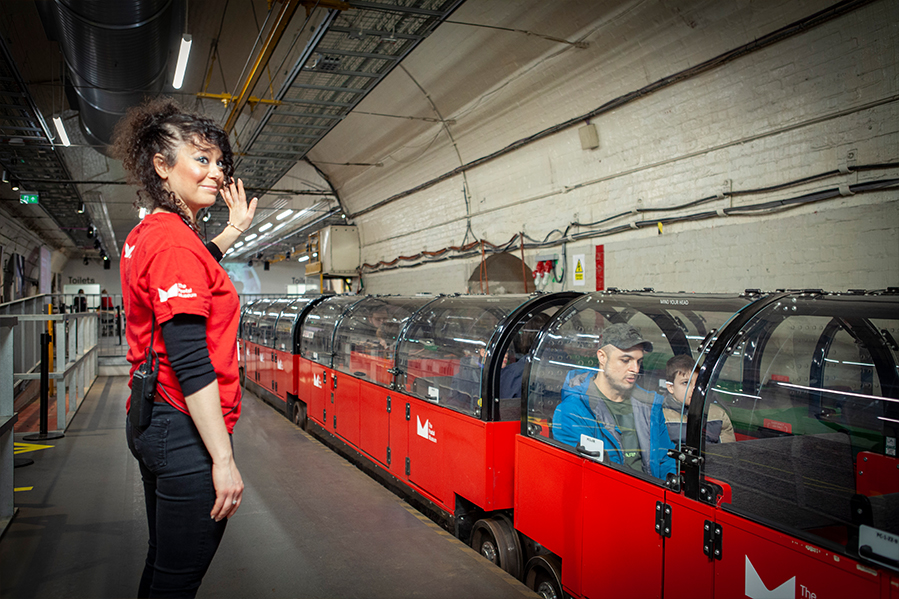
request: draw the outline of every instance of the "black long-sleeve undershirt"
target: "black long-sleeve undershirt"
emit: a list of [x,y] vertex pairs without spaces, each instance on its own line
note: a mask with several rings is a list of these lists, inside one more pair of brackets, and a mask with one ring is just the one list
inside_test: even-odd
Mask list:
[[208,250],[212,256],[217,262],[221,262],[223,256],[223,252],[214,242],[210,241],[205,244]]
[[201,316],[186,314],[177,314],[160,326],[169,360],[175,372],[185,397],[198,391],[216,380],[216,375],[209,356],[206,337],[206,319]]

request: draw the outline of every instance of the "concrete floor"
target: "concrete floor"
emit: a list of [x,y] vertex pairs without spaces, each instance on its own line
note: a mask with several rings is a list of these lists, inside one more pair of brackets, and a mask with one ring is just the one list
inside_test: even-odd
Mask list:
[[[242,416],[234,435],[235,453],[246,487],[241,509],[231,522],[198,596],[202,597],[248,597],[369,598],[386,597],[469,598],[536,597],[522,584],[491,564],[251,394],[245,392]],[[0,543],[0,598],[134,597],[145,556],[147,536],[141,484],[136,462],[127,450],[124,435],[124,399],[128,391],[126,377],[98,377],[63,439],[46,443],[53,446],[18,455],[35,459],[33,465],[15,469],[15,502],[19,511]]]

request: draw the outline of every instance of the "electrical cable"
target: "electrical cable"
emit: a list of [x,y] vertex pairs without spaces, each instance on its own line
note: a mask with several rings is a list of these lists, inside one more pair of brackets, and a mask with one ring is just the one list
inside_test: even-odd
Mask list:
[[[778,213],[805,205],[854,194],[866,193],[899,188],[899,178],[890,178],[854,184],[844,187],[821,190],[791,198],[769,201],[751,205],[711,210],[685,215],[633,222],[602,230],[592,230],[569,234],[571,226],[586,226],[573,223],[563,232],[554,229],[540,242],[524,234],[516,234],[506,243],[497,245],[485,240],[476,240],[460,246],[452,246],[433,251],[423,251],[411,256],[400,256],[390,261],[380,261],[374,264],[364,263],[360,268],[360,273],[381,272],[398,268],[409,268],[451,260],[471,258],[481,253],[480,249],[473,248],[483,247],[485,253],[500,253],[515,249],[533,250],[563,245],[562,275],[556,279],[554,264],[553,282],[564,282],[567,253],[567,243],[591,238],[604,237],[627,231],[681,222],[691,222],[725,216],[753,216]],[[852,168],[855,172],[897,167],[899,163],[883,163]],[[683,206],[696,206],[710,199],[704,198],[669,208],[650,209],[653,212],[680,210]],[[734,193],[744,194],[761,192],[768,189],[780,189],[796,185],[795,180],[780,185]],[[637,214],[641,211],[630,211],[595,222],[602,223],[625,214]],[[821,174],[797,180],[807,182],[817,180]],[[557,232],[564,235],[559,239],[548,241],[549,236]],[[401,262],[416,262],[413,264],[398,264]],[[534,243],[525,243],[526,238]],[[723,199],[721,195],[712,199]]]
[[580,124],[586,120],[592,119],[675,84],[688,80],[724,65],[732,61],[808,30],[868,4],[874,0],[845,0],[758,38],[748,43],[725,52],[705,61],[653,82],[643,87],[612,99],[591,111],[549,127],[512,143],[498,150],[464,164],[416,186],[379,201],[348,216],[352,219],[429,188],[464,172],[482,165],[530,144]]

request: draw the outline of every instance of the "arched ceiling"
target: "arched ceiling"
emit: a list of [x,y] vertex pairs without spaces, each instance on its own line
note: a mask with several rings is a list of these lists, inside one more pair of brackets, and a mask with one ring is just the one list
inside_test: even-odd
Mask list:
[[[238,154],[237,173],[261,199],[255,227],[271,222],[283,226],[236,250],[232,257],[283,256],[319,226],[364,214],[409,187],[476,161],[519,140],[582,114],[621,92],[612,87],[561,97],[556,91],[610,57],[634,55],[626,67],[632,80],[650,82],[665,74],[642,72],[639,57],[666,49],[634,44],[635,32],[682,30],[689,36],[704,17],[732,9],[710,0],[696,0],[683,6],[642,0],[390,0],[341,2],[337,0],[155,0],[155,4],[171,12],[167,39],[155,44],[167,49],[167,69],[172,73],[181,30],[192,35],[193,45],[183,88],[174,91],[168,77],[160,89],[139,90],[149,95],[172,95],[189,107],[226,123]],[[1,65],[7,75],[0,110],[0,162],[49,198],[42,207],[22,206],[8,185],[0,185],[2,207],[72,256],[96,256],[94,240],[85,235],[88,224],[98,227],[103,248],[116,258],[125,237],[138,220],[132,205],[135,191],[125,185],[120,165],[82,134],[76,90],[47,14],[80,0],[25,2],[4,0],[0,23],[5,53]],[[51,124],[52,116],[61,116],[74,145],[61,148]],[[228,217],[221,205],[213,209],[206,225],[212,237]],[[516,110],[525,101],[546,107],[523,117]],[[148,0],[119,1],[116,7],[147,4]],[[295,211],[286,223],[275,218],[287,209]],[[106,49],[104,56],[116,65],[117,52]],[[110,82],[105,92],[123,93]],[[487,123],[494,125],[489,135],[482,134]],[[82,201],[88,210],[77,213]]]

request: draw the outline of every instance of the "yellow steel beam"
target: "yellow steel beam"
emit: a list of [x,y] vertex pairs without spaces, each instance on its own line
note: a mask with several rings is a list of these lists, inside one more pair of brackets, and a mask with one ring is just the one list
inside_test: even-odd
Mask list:
[[[216,99],[221,101],[226,107],[235,100],[235,96],[229,93],[212,94],[214,93],[201,92],[196,94],[197,97],[205,99]],[[284,102],[276,100],[267,99],[251,96],[245,101],[250,104],[257,104],[280,105]]]
[[301,3],[300,0],[285,0],[272,28],[267,37],[236,99],[232,104],[230,113],[224,127],[225,132],[230,133],[236,124],[239,115],[249,100],[251,92],[262,74],[296,10]]

